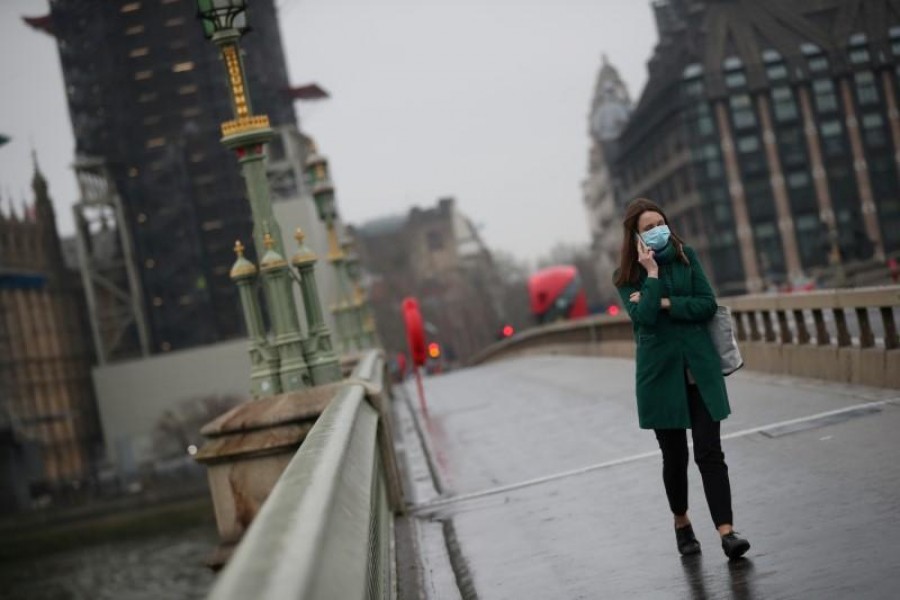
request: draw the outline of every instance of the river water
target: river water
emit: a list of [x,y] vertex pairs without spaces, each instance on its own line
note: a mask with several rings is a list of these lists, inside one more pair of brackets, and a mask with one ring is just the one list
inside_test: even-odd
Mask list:
[[216,576],[203,565],[203,561],[211,552],[217,541],[215,526],[207,525],[140,538],[104,543],[19,561],[7,561],[0,563],[0,598],[7,600],[190,600],[204,598]]

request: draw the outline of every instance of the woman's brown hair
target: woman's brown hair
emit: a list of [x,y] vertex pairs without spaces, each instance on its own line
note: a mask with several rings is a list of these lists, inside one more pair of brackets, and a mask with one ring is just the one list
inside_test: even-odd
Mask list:
[[[641,269],[638,259],[635,236],[640,234],[638,230],[638,220],[644,212],[653,211],[659,213],[668,226],[668,219],[660,206],[648,199],[639,198],[630,202],[627,206],[623,221],[623,237],[620,258],[620,264],[615,275],[615,286],[620,287],[630,284],[636,284],[640,277]],[[669,238],[674,245],[678,260],[689,265],[689,261],[684,252],[684,242],[672,231]]]

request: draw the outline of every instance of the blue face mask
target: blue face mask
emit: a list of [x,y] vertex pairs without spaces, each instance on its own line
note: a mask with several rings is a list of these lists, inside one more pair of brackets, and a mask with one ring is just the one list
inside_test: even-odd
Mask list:
[[657,251],[663,249],[668,243],[670,236],[670,231],[668,226],[664,224],[653,228],[641,234],[641,237],[645,244],[651,249]]

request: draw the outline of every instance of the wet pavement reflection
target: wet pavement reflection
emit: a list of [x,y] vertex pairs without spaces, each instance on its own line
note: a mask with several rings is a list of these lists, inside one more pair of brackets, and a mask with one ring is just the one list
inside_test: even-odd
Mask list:
[[[679,557],[661,480],[661,465],[653,433],[638,429],[634,406],[632,361],[548,356],[523,358],[426,379],[427,418],[415,403],[408,403],[428,453],[429,470],[437,475],[441,495],[418,494],[413,513],[423,528],[452,522],[460,555],[454,564],[464,564],[481,600],[630,598],[753,599],[787,598],[892,599],[899,597],[893,584],[900,566],[892,541],[900,537],[900,467],[896,430],[900,429],[900,393],[896,390],[879,390],[744,373],[728,378],[733,415],[723,425],[723,444],[731,476],[737,528],[753,545],[745,558],[731,562],[725,557],[705,503],[698,471],[690,464],[690,512],[703,552],[694,557]],[[841,419],[815,417],[835,411],[846,413]],[[857,410],[862,405],[875,402],[879,410]]]

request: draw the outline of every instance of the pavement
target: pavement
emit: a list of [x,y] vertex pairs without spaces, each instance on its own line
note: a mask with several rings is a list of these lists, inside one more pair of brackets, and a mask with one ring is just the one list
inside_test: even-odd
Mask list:
[[875,389],[742,372],[727,378],[733,414],[723,424],[724,449],[731,477],[736,529],[752,542],[746,558],[729,562],[722,552],[706,505],[696,465],[689,466],[691,517],[704,553],[690,558],[679,557],[661,479],[661,462],[653,432],[638,429],[634,396],[634,364],[629,360],[550,356],[520,358],[425,379],[425,404],[419,401],[414,383],[403,386],[393,407],[411,517],[398,521],[399,582],[401,598],[448,599],[592,599],[597,598],[900,599],[900,390]]

